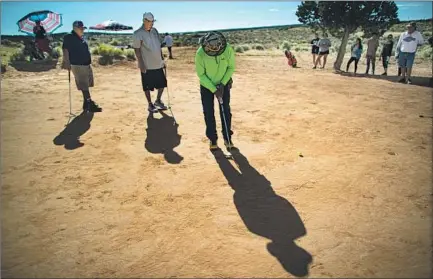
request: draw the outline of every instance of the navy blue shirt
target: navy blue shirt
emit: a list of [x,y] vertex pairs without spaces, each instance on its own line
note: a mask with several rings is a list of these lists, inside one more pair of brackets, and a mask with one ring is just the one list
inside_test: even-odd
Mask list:
[[68,50],[69,54],[69,60],[71,65],[91,65],[91,56],[88,45],[84,39],[80,37],[73,31],[64,37],[62,48]]

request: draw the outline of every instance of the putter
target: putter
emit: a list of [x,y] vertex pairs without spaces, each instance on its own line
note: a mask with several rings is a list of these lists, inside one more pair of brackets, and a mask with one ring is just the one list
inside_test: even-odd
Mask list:
[[[226,132],[227,140],[229,140],[229,134],[226,120],[225,115],[223,104],[223,102],[222,98],[218,98],[218,100],[220,104],[223,117],[223,119],[225,127]],[[231,152],[231,145],[229,145],[228,149],[228,153],[226,154],[224,154],[227,159],[232,159],[234,160],[233,156]]]
[[[169,111],[170,109],[171,115],[173,116],[174,124],[172,125],[177,125],[177,123],[175,117],[171,108],[170,99],[169,89],[168,84],[168,79],[167,82],[167,87],[166,85],[167,91],[168,105]],[[164,69],[166,80],[167,78],[167,70],[165,66]]]
[[72,113],[72,105],[71,88],[71,74],[70,70],[68,70],[68,74],[69,88],[69,109],[70,107],[69,114],[68,123],[64,126],[67,126],[69,124],[72,117],[76,117],[76,115]]

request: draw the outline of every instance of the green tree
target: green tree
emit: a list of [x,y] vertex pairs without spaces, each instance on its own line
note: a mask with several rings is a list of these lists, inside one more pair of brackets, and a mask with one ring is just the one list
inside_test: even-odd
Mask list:
[[320,2],[308,1],[304,1],[298,7],[296,14],[300,22],[309,26],[314,30],[321,29],[326,30],[335,37],[341,38],[341,42],[336,60],[334,64],[334,69],[339,70],[343,61],[349,36],[359,28],[364,32],[364,37],[369,37],[375,32],[382,36],[393,24],[398,23],[397,5],[392,1],[324,1]]

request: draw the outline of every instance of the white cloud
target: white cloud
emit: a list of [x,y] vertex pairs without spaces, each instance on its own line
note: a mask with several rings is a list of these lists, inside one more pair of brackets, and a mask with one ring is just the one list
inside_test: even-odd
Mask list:
[[410,3],[412,4],[397,4],[397,6],[402,8],[405,7],[419,7],[422,5],[420,4]]
[[270,12],[278,12],[279,10],[274,8],[273,9],[269,9]]

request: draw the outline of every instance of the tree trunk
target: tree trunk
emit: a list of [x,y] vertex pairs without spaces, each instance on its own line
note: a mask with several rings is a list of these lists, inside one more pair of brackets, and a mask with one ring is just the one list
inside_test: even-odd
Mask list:
[[346,26],[344,32],[340,47],[339,46],[339,51],[336,60],[334,64],[334,69],[338,71],[341,69],[341,66],[343,62],[344,57],[346,50],[346,48],[350,33],[350,30],[348,26]]

